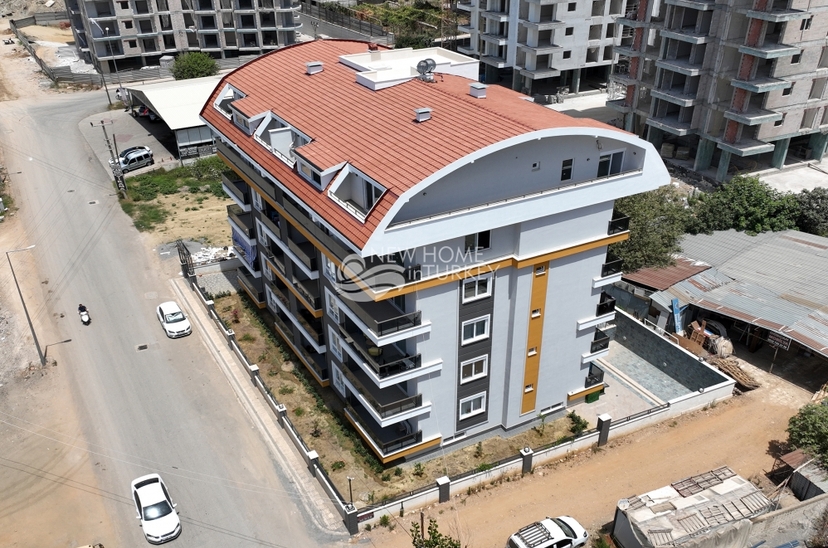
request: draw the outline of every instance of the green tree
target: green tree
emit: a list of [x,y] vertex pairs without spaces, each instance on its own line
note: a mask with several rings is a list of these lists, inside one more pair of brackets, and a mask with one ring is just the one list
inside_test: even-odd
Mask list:
[[200,52],[187,52],[176,57],[172,67],[172,73],[175,80],[182,80],[210,76],[214,75],[218,73],[218,66],[215,60],[207,54]]
[[414,49],[419,49],[432,47],[434,40],[432,37],[427,34],[402,34],[396,36],[394,47],[399,49],[410,47]]
[[646,267],[659,267],[673,264],[672,255],[680,251],[679,241],[684,233],[686,221],[688,217],[684,198],[674,186],[666,185],[653,191],[622,198],[615,202],[616,210],[629,218],[630,239],[610,245],[610,252],[624,261],[624,271],[631,272]]
[[817,459],[824,466],[828,467],[828,406],[816,404],[807,404],[795,415],[789,419],[789,424],[787,430],[789,436],[788,441],[791,446],[804,450]]
[[796,221],[799,215],[799,203],[795,195],[776,191],[755,177],[736,176],[713,193],[704,194],[692,204],[694,214],[688,226],[688,231],[692,233],[709,233],[713,231],[734,229],[754,234],[769,231],[777,231],[797,228]]
[[803,190],[796,196],[799,204],[799,215],[797,221],[797,226],[801,231],[821,236],[828,236],[828,189],[821,187],[817,187],[811,191],[807,190]]
[[424,537],[419,524],[415,522],[411,526],[412,546],[415,548],[461,548],[460,542],[449,536],[444,535],[439,532],[436,520],[430,518],[428,528],[428,538]]

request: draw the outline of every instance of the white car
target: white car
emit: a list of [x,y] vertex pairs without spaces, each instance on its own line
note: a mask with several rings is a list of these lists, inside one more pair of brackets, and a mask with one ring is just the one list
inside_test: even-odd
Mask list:
[[568,516],[561,516],[554,518],[547,517],[543,520],[524,527],[509,538],[506,548],[577,548],[585,545],[588,539],[588,533],[575,519]]
[[172,501],[164,483],[158,474],[151,474],[135,479],[131,484],[132,493],[134,502],[146,540],[152,544],[160,544],[177,538],[181,532],[181,526],[176,505]]
[[191,326],[185,315],[176,302],[171,301],[160,304],[157,308],[157,317],[169,338],[177,338],[189,335],[192,331]]

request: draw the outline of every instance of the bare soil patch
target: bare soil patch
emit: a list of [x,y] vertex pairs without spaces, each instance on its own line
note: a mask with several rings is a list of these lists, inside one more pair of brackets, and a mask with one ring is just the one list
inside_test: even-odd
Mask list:
[[212,195],[201,194],[197,195],[183,192],[178,195],[159,195],[154,202],[170,212],[165,222],[147,233],[148,240],[152,247],[165,243],[175,242],[179,239],[199,241],[209,246],[220,247],[231,244],[231,230],[227,218],[227,212],[226,208],[232,201],[228,198],[219,198]]

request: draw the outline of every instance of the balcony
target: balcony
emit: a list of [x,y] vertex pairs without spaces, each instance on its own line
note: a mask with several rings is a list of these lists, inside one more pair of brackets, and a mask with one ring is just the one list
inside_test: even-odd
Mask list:
[[394,454],[411,447],[416,446],[422,443],[422,431],[413,431],[407,422],[403,422],[384,428],[377,427],[359,401],[355,401],[354,403],[345,407],[345,413],[348,419],[374,451],[384,464],[395,460]]
[[283,201],[282,206],[289,217],[288,219],[292,224],[296,224],[318,241],[322,246],[340,260],[343,260],[353,252],[337,241],[320,227],[313,223],[306,213],[286,199]]
[[682,136],[695,133],[695,129],[692,128],[690,122],[686,122],[681,120],[677,114],[673,116],[655,117],[651,117],[646,120],[646,124],[671,134],[673,135]]
[[613,216],[612,220],[609,221],[607,234],[612,235],[628,231],[629,229],[629,217],[623,216]]
[[537,21],[532,21],[524,19],[520,19],[519,22],[523,27],[537,31],[542,31],[555,29],[566,25],[566,22],[557,19],[551,15],[550,15],[539,18],[541,19]]
[[256,304],[260,308],[264,308],[266,304],[264,291],[262,286],[262,282],[261,278],[256,278],[248,273],[246,269],[242,268],[237,268],[237,278],[240,284],[245,291]]
[[591,354],[595,354],[602,351],[607,350],[609,346],[610,338],[601,330],[596,328],[593,341],[591,342],[590,351]]
[[699,11],[709,11],[715,9],[716,5],[715,0],[665,0],[666,5],[667,4]]
[[402,353],[395,345],[389,345],[382,347],[378,347],[368,340],[359,328],[345,316],[340,323],[340,332],[344,340],[357,355],[360,361],[368,367],[382,380],[387,378],[421,368],[422,363],[420,354],[412,356]]
[[802,48],[783,44],[766,42],[764,45],[751,47],[746,45],[739,46],[738,52],[764,59],[773,59],[783,57],[790,57],[802,52]]
[[277,278],[269,279],[268,287],[271,292],[285,308],[290,309],[290,303],[287,288],[281,280]]
[[302,329],[309,338],[314,343],[319,347],[325,346],[325,339],[324,339],[322,322],[303,309],[299,309],[299,313],[295,316]]
[[765,123],[774,122],[783,119],[783,114],[772,111],[759,108],[750,108],[743,112],[739,112],[733,109],[729,109],[723,113],[724,118],[733,120],[740,123],[750,126],[759,125]]
[[661,59],[656,61],[656,66],[659,68],[665,69],[692,77],[701,75],[703,65],[690,62],[689,58],[682,58],[680,59]]
[[695,26],[676,29],[662,29],[661,34],[662,38],[668,38],[696,45],[707,43],[713,39],[709,34],[702,32],[696,32]]
[[664,89],[651,89],[651,96],[671,103],[683,107],[687,107],[694,106],[698,101],[695,92],[691,93],[685,93],[683,86],[676,86],[676,87]]
[[622,99],[609,100],[606,102],[606,106],[620,113],[625,114],[631,111],[632,107],[626,104],[626,98]]
[[615,311],[616,300],[606,292],[602,292],[601,295],[600,300],[596,308],[596,316],[599,317],[612,313]]
[[242,180],[235,178],[235,174],[232,174],[229,178],[227,174],[222,173],[222,187],[225,193],[230,196],[242,210],[249,213],[251,205],[250,196],[250,190],[247,184]]
[[378,339],[384,336],[389,335],[417,327],[421,325],[421,312],[401,313],[397,307],[387,301],[371,301],[365,302],[347,301],[347,307],[344,303],[340,308],[347,314],[353,314],[359,322],[355,320],[358,326],[360,322]]
[[301,242],[297,242],[296,239],[295,231],[289,230],[287,242],[288,247],[304,266],[311,272],[316,272],[318,269],[316,254],[316,250],[313,244],[307,241]]
[[228,218],[237,230],[251,240],[255,240],[255,231],[251,212],[246,212],[236,204],[228,205],[227,207]]
[[749,9],[750,10],[735,10],[747,14],[747,17],[766,21],[773,23],[779,23],[796,20],[806,19],[813,15],[809,12],[795,9],[773,9],[769,11],[761,11]]
[[314,280],[301,280],[294,276],[292,286],[298,294],[300,300],[304,301],[303,305],[312,313],[318,312],[321,318],[321,301],[318,282]]
[[792,82],[771,77],[757,77],[750,80],[744,80],[732,79],[730,82],[733,87],[744,89],[753,93],[765,93],[771,91],[786,89],[792,86]]
[[601,276],[603,278],[621,273],[623,265],[623,259],[619,259],[612,256],[608,254],[607,262],[602,265]]
[[[604,371],[597,366],[593,363],[591,363],[587,377],[585,379],[585,383],[584,388],[589,388],[596,385],[603,384],[604,375]],[[600,331],[596,330],[596,334]]]
[[[370,407],[369,412],[373,418],[383,426],[392,425],[394,416],[400,419],[396,422],[410,418],[409,414],[402,418],[398,417],[421,408],[423,412],[431,406],[423,407],[421,393],[410,397],[397,385],[384,389],[375,387],[366,374],[357,368],[353,369],[343,365],[342,372],[347,382],[351,385],[355,392],[354,396],[363,403],[367,403]],[[389,419],[388,424],[383,424],[385,419]]]

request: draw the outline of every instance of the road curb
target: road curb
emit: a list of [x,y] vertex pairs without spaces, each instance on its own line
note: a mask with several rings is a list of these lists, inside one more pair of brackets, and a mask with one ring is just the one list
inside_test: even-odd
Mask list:
[[263,401],[235,354],[227,345],[224,338],[183,277],[169,280],[174,292],[182,303],[191,321],[198,329],[201,340],[227,379],[242,406],[268,446],[276,463],[295,487],[298,496],[310,519],[322,532],[332,535],[346,534],[343,523],[338,514],[331,508],[326,495],[310,473],[290,442],[285,436],[269,408]]

